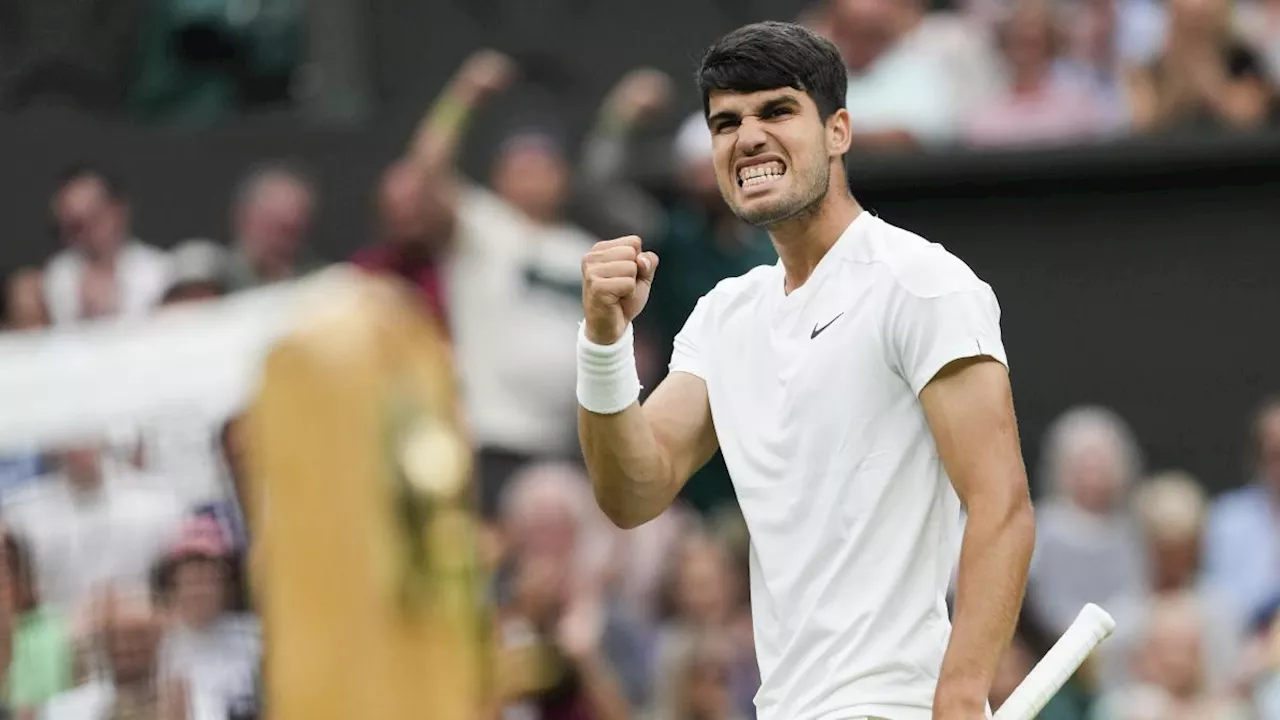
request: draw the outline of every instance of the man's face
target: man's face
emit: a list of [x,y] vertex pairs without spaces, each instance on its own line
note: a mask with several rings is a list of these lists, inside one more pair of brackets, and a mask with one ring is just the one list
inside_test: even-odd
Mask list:
[[569,190],[569,169],[566,161],[555,149],[536,139],[517,140],[502,152],[495,164],[492,181],[497,194],[532,218],[547,222],[555,220],[560,214]]
[[220,561],[208,559],[199,559],[182,562],[174,572],[173,597],[174,608],[183,621],[194,627],[204,627],[216,619],[224,609],[227,581],[225,567]]
[[446,206],[453,199],[437,185],[441,180],[425,176],[409,162],[400,162],[389,167],[383,176],[379,187],[378,204],[379,219],[384,237],[390,241],[408,245],[447,237],[453,233],[451,208]]
[[128,212],[125,206],[111,197],[105,184],[100,179],[89,176],[77,179],[65,186],[55,197],[53,210],[60,239],[68,246],[77,248],[95,257],[108,256],[124,244],[127,232]]
[[832,157],[843,153],[835,147],[840,138],[831,128],[847,130],[847,112],[840,110],[825,124],[821,119],[817,108],[809,94],[789,88],[749,93],[713,92],[709,98],[708,125],[712,133],[716,174],[722,196],[735,214],[749,224],[765,227],[795,217],[821,202],[829,189]]
[[832,4],[831,29],[833,40],[839,49],[846,64],[854,74],[863,74],[896,42],[896,27],[900,10],[892,0],[838,0]]
[[261,185],[241,210],[237,228],[240,240],[254,256],[288,262],[293,260],[310,226],[312,211],[312,198],[307,188],[291,178],[282,177],[269,180]]

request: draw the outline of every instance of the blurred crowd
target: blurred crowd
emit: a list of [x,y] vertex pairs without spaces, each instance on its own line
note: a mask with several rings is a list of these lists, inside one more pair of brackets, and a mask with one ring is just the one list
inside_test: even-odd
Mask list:
[[[859,148],[928,148],[958,144],[984,147],[1084,141],[1134,133],[1251,129],[1274,122],[1280,70],[1280,3],[1275,0],[815,0],[801,19],[836,42],[850,68],[849,98]],[[373,102],[355,79],[378,59],[355,17],[370,10],[276,0],[246,4],[225,0],[117,0],[108,4],[82,0],[53,6],[27,0],[8,0],[0,6],[0,111],[69,103],[91,112],[159,123],[210,123],[247,113],[296,111],[300,117],[362,115]],[[351,110],[316,111],[345,105]]]
[[[637,324],[637,353],[645,388],[662,379],[672,339],[697,300],[720,280],[777,259],[766,235],[737,221],[721,202],[700,109],[673,107],[672,79],[650,68],[631,71],[603,98],[590,134],[576,150],[553,123],[523,126],[503,140],[484,180],[468,178],[456,164],[466,129],[488,100],[509,87],[522,68],[500,52],[480,51],[463,62],[379,181],[371,241],[346,258],[323,258],[309,244],[322,181],[289,161],[263,161],[229,191],[230,238],[137,238],[130,220],[137,199],[109,168],[73,166],[50,191],[47,213],[61,249],[44,263],[8,275],[3,310],[8,333],[37,333],[148,316],[290,281],[339,261],[405,283],[450,337],[476,455],[478,500],[502,646],[545,645],[567,671],[511,700],[503,720],[748,720],[757,683],[747,592],[748,535],[719,457],[696,475],[676,507],[638,530],[619,532],[597,510],[576,446],[575,357],[582,256],[596,239],[635,233],[662,258],[649,305]],[[244,515],[243,439],[236,419],[178,408],[64,447],[11,448],[0,463],[5,592],[0,593],[5,710],[19,718],[218,720],[260,716],[262,639],[243,567],[255,531]],[[1253,419],[1255,462],[1243,488],[1214,499],[1187,473],[1146,469],[1139,440],[1115,414],[1101,407],[1068,408],[1043,440],[1042,467],[1032,468],[1039,518],[1037,547],[1024,614],[991,700],[997,706],[1088,601],[1114,613],[1121,630],[1042,715],[1059,720],[1280,719],[1280,641],[1273,640],[1280,585],[1280,403],[1272,400]],[[836,41],[850,67],[849,103],[864,147],[923,146],[956,138],[989,145],[1055,140],[1151,129],[1254,126],[1269,118],[1273,91],[1267,67],[1280,60],[1280,2],[1231,7],[1223,0],[1080,0],[973,6],[943,14],[908,0],[832,0],[803,19]],[[681,122],[669,144],[672,194],[655,193],[631,176],[639,133],[672,111]]]

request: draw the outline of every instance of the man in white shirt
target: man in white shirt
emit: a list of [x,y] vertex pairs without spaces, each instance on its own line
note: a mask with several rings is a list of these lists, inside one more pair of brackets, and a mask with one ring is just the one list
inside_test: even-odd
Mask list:
[[59,325],[105,316],[139,317],[148,313],[159,301],[169,283],[169,262],[167,254],[132,237],[128,200],[118,182],[105,172],[90,168],[75,168],[65,174],[53,199],[51,208],[56,231],[65,248],[50,259],[45,269],[45,299],[52,324]]
[[[718,447],[723,453],[750,531],[751,602],[762,685],[756,699],[760,720],[974,720],[985,717],[988,690],[1020,609],[1034,537],[1034,520],[1018,440],[995,295],[965,264],[945,250],[862,210],[849,192],[843,160],[853,131],[844,105],[845,71],[836,47],[794,24],[765,23],[741,28],[718,41],[705,56],[699,75],[721,192],[738,217],[769,230],[781,261],[724,281],[700,300],[676,341],[670,374],[640,406],[630,324],[646,302],[658,259],[633,236],[597,244],[583,261],[585,319],[579,337],[580,438],[598,502],[617,525],[634,528],[657,516]],[[944,598],[958,553],[960,557],[954,628]]]

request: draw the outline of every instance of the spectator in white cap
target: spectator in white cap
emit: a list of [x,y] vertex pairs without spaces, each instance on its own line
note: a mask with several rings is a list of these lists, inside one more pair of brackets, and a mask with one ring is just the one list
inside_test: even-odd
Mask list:
[[162,300],[163,304],[183,303],[204,300],[223,296],[227,290],[225,278],[228,266],[228,252],[214,241],[203,239],[190,239],[180,243],[171,252],[171,278]]

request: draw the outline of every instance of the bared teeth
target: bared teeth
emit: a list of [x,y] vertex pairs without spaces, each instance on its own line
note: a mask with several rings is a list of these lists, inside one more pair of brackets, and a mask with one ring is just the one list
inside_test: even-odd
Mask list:
[[751,166],[741,169],[739,173],[739,184],[745,186],[749,183],[755,185],[786,174],[785,166],[780,162],[775,161]]

